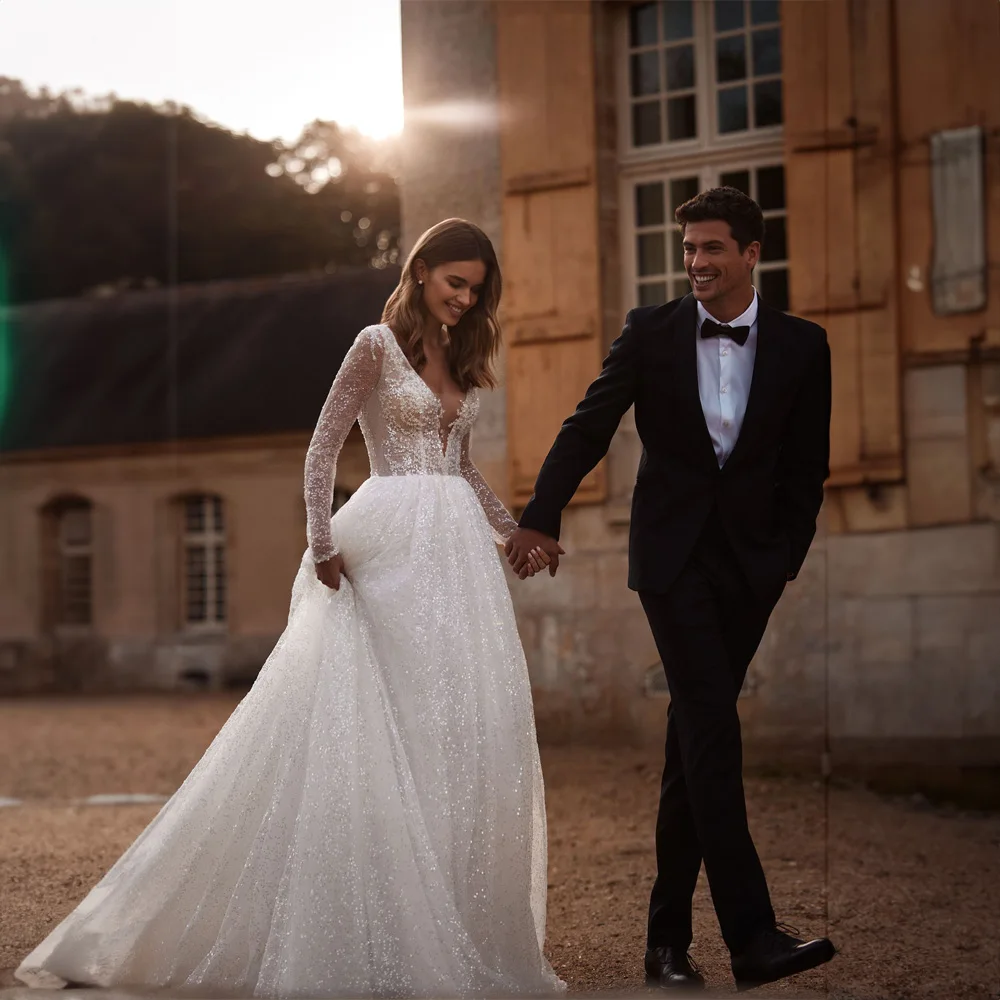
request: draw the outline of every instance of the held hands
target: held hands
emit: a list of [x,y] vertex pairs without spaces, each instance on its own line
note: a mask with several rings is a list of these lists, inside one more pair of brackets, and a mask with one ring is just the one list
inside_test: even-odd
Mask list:
[[566,553],[556,540],[536,530],[517,527],[506,543],[504,549],[510,564],[521,580],[540,572],[548,565],[550,576],[555,576],[559,563],[559,556]]
[[326,586],[336,591],[339,590],[341,576],[344,572],[344,562],[342,556],[337,554],[315,566],[317,578]]

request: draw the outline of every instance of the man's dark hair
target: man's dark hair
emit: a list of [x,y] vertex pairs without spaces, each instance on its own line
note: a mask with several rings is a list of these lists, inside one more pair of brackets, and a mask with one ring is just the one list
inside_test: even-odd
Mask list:
[[728,222],[732,237],[736,240],[741,254],[752,241],[763,244],[765,228],[762,212],[758,204],[742,191],[732,187],[717,187],[701,193],[675,209],[675,220],[684,228],[689,223],[713,220]]

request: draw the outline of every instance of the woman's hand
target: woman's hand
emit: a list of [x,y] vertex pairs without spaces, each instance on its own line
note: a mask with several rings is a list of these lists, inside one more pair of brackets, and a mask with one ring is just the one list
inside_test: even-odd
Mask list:
[[316,576],[326,586],[336,591],[339,590],[341,575],[345,575],[343,558],[338,554],[325,561],[316,564]]
[[528,552],[527,561],[521,570],[519,575],[521,579],[532,577],[538,573],[542,572],[550,563],[550,558],[546,552],[538,546]]
[[551,576],[555,576],[559,563],[559,557],[566,553],[555,539],[532,529],[517,527],[506,542],[504,550],[510,564],[521,580],[533,576],[547,567]]
[[529,561],[533,571],[531,575],[542,572],[546,567],[550,565],[551,560],[548,554],[540,547],[534,547],[529,554]]

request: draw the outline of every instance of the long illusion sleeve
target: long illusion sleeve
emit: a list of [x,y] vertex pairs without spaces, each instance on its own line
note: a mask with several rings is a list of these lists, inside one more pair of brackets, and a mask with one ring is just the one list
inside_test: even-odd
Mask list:
[[467,432],[462,439],[460,464],[461,474],[472,487],[483,509],[498,544],[504,544],[517,526],[517,523],[491,489],[478,469],[472,461],[470,455],[471,432]]
[[320,415],[308,448],[305,462],[304,489],[307,520],[307,536],[311,558],[316,564],[326,561],[339,552],[331,536],[330,524],[332,500],[337,461],[345,440],[367,400],[377,385],[381,372],[384,353],[384,346],[375,329],[366,327],[358,336],[348,352],[335,378]]

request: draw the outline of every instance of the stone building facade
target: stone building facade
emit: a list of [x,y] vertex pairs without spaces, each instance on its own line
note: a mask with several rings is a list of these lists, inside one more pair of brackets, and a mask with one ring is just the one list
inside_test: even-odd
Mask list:
[[[524,505],[547,447],[595,373],[629,306],[681,295],[685,287],[670,219],[674,204],[701,188],[724,182],[747,188],[765,207],[769,237],[757,279],[763,297],[827,326],[835,366],[832,472],[818,536],[801,575],[786,591],[747,680],[740,706],[750,758],[814,766],[829,745],[836,767],[995,777],[1000,749],[1000,89],[992,85],[1000,53],[993,0],[943,4],[935,0],[668,0],[664,3],[585,0],[402,0],[404,107],[403,243],[446,215],[471,217],[491,233],[505,265],[503,388],[484,401],[472,448],[479,467],[514,511]],[[130,293],[5,311],[0,326],[12,359],[12,393],[0,418],[0,693],[242,683],[252,679],[284,624],[290,585],[305,544],[300,471],[309,433],[335,370],[358,329],[377,319],[397,275],[374,271]],[[563,521],[567,556],[556,579],[511,580],[543,738],[660,742],[667,696],[655,648],[625,573],[629,507],[640,446],[628,414],[605,461],[587,478]],[[368,475],[363,443],[355,430],[337,470],[340,501]]]
[[[461,215],[479,222],[496,242],[504,264],[505,385],[484,411],[475,457],[514,510],[523,506],[548,445],[596,372],[629,307],[684,295],[687,287],[671,221],[674,205],[702,188],[725,182],[747,189],[764,206],[769,236],[755,282],[767,301],[820,322],[829,331],[834,367],[832,473],[818,537],[800,577],[786,591],[743,690],[741,709],[750,756],[815,763],[827,742],[844,767],[936,767],[953,775],[1000,765],[1000,531],[997,524],[1000,453],[1000,89],[993,85],[1000,52],[994,0],[946,4],[928,0],[827,0],[815,4],[762,0],[668,0],[664,3],[402,0],[404,105],[403,242],[444,216]],[[666,696],[656,652],[636,597],[625,588],[630,493],[641,448],[629,414],[604,461],[585,482],[563,521],[566,556],[558,576],[512,584],[543,734],[564,738],[661,741]]]
[[[28,305],[0,313],[0,324],[12,386],[0,419],[0,694],[218,687],[251,683],[285,625],[291,585],[306,546],[302,464],[312,428],[340,362],[360,328],[377,321],[399,271],[354,270],[327,275],[216,283]],[[355,427],[340,459],[334,503],[341,503],[369,474],[365,445]]]

